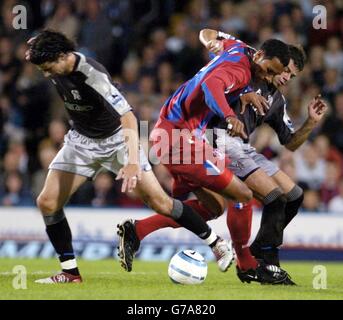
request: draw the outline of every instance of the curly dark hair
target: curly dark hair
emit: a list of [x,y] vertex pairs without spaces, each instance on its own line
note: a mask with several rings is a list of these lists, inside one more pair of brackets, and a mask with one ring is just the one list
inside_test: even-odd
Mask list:
[[293,60],[295,65],[299,71],[302,71],[306,62],[306,55],[302,47],[301,46],[289,45],[290,58]]
[[275,39],[269,39],[262,44],[261,49],[265,53],[265,57],[268,59],[273,59],[274,57],[278,58],[283,65],[283,66],[287,66],[289,62],[290,58],[289,48],[287,44],[279,40]]
[[34,64],[38,65],[42,64],[46,62],[50,62],[57,61],[61,55],[74,51],[76,46],[74,42],[69,39],[62,33],[51,30],[45,30],[40,33],[29,43],[30,49],[30,56],[29,60]]

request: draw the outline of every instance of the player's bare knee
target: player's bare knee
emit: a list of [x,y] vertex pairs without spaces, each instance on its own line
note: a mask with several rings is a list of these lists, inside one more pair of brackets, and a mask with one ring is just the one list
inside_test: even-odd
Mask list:
[[158,208],[156,211],[161,214],[166,216],[170,216],[172,211],[172,202],[164,202],[154,201],[153,205],[154,209],[155,207]]
[[144,202],[153,210],[160,214],[167,216],[171,215],[172,207],[172,200],[167,199],[158,197],[153,197],[148,196],[144,197]]
[[40,210],[43,215],[48,215],[52,214],[58,210],[59,208],[58,202],[54,199],[46,195],[42,194],[40,194],[37,199],[36,202],[37,206]]

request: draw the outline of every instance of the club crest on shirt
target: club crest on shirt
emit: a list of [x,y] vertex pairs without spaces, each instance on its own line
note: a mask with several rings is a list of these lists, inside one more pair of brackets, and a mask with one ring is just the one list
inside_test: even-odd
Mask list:
[[82,100],[80,94],[78,90],[71,90],[71,94],[73,95],[73,99],[76,100]]

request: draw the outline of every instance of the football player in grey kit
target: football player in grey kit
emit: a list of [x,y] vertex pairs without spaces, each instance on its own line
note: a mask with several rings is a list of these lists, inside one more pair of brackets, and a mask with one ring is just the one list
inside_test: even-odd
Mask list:
[[[153,173],[147,159],[139,145],[137,122],[130,106],[111,80],[110,76],[102,65],[78,52],[75,52],[75,44],[60,33],[46,30],[28,41],[29,48],[26,53],[26,60],[36,65],[52,82],[65,103],[65,107],[72,121],[72,127],[66,135],[64,145],[52,162],[42,191],[37,199],[37,204],[43,216],[48,236],[59,257],[62,272],[47,278],[37,280],[38,283],[75,283],[82,282],[72,246],[72,234],[63,209],[69,198],[87,179],[92,178],[104,167],[117,175],[117,179],[122,179],[122,192],[135,191],[145,203],[155,211],[172,218],[184,227],[196,234],[211,247],[221,271],[226,271],[233,259],[233,254],[227,242],[216,235],[198,214],[183,202],[171,198],[164,192]],[[131,271],[131,262],[125,255],[125,246],[120,253],[120,260],[126,270]]]

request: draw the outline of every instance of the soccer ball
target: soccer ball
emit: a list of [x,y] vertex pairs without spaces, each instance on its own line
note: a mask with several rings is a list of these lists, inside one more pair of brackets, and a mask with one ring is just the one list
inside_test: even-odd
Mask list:
[[185,250],[179,252],[174,255],[170,261],[168,269],[168,274],[170,278],[174,283],[191,285],[189,284],[200,284],[206,279],[207,273],[207,264],[203,256],[199,253],[195,251],[191,250]]

